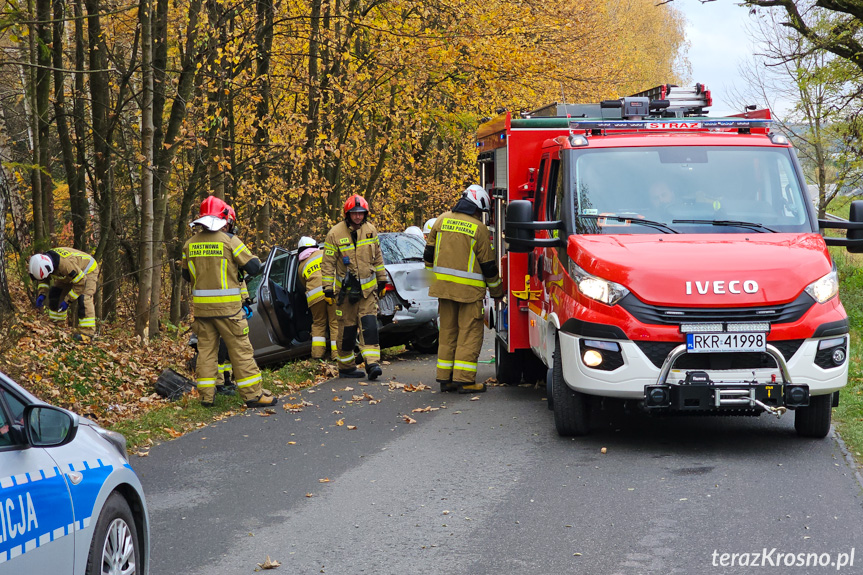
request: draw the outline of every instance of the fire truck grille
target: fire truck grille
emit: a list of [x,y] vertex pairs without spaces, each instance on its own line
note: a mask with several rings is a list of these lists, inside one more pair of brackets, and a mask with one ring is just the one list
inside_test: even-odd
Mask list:
[[[676,362],[673,367],[677,369],[741,369],[770,368],[775,367],[776,363],[771,356],[765,353],[698,353],[682,355]],[[675,347],[682,344],[682,342],[649,342],[637,341],[636,344],[656,367],[661,367],[665,359]],[[769,341],[768,343],[776,347],[782,354],[787,363],[800,347],[804,340],[798,340]]]
[[619,304],[643,324],[662,325],[678,325],[682,323],[750,322],[789,323],[798,321],[815,302],[805,291],[791,303],[773,306],[736,308],[693,308],[656,306],[644,303],[631,293],[621,300]]

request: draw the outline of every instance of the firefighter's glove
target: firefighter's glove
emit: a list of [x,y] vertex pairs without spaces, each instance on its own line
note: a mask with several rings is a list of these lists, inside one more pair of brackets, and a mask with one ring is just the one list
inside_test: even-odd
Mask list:
[[67,310],[69,306],[67,302],[64,300],[60,302],[58,306],[58,310],[59,312],[63,312]]
[[332,303],[333,300],[335,296],[333,289],[330,285],[329,287],[325,287],[323,291],[324,297],[326,299],[331,300],[327,303]]
[[386,292],[387,281],[378,281],[377,284],[378,294],[379,298],[383,298]]
[[334,305],[334,298],[324,297],[324,301],[329,305]]
[[245,315],[246,320],[250,319],[253,315],[253,311],[251,307],[251,300],[247,299],[243,302],[243,304],[242,308]]
[[41,309],[43,307],[46,297],[44,294],[40,294],[37,298],[35,302],[35,306],[37,309]]

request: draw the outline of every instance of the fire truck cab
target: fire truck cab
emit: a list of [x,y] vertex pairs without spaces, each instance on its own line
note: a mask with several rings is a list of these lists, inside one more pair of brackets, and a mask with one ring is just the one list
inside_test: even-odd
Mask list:
[[[801,437],[825,437],[829,431],[832,411],[848,375],[849,323],[838,295],[838,274],[826,245],[844,245],[851,251],[863,251],[863,202],[852,203],[851,223],[818,222],[802,171],[788,138],[770,130],[770,110],[757,110],[731,117],[709,118],[705,109],[711,105],[710,92],[701,84],[689,89],[666,85],[628,97],[595,104],[553,104],[517,118],[506,112],[480,126],[477,139],[480,180],[495,200],[492,222],[500,268],[507,288],[506,303],[488,312],[486,321],[496,332],[496,373],[501,383],[547,379],[548,402],[560,435],[583,435],[589,431],[589,405],[594,398],[626,399],[653,413],[753,415],[795,411],[795,429]],[[848,238],[824,238],[819,229],[825,227],[849,228]]]

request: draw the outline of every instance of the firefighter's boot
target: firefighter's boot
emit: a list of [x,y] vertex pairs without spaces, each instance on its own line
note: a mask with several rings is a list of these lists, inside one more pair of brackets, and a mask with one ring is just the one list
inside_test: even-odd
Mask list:
[[382,375],[382,370],[379,364],[375,363],[371,363],[366,365],[366,369],[369,380],[375,380]]
[[267,407],[273,407],[277,405],[279,400],[269,390],[263,390],[261,395],[256,399],[250,400],[245,402],[245,405],[250,408]]
[[458,384],[452,382],[452,380],[440,380],[440,379],[436,381],[440,384],[440,391],[443,393],[450,392],[454,392],[458,390]]
[[232,382],[230,376],[226,373],[224,376],[224,384],[216,386],[216,394],[220,395],[231,396],[236,395],[238,389],[236,384]]
[[485,383],[462,383],[458,385],[458,393],[462,394],[475,393],[480,393],[486,391],[486,387]]
[[353,369],[343,370],[339,369],[339,378],[361,378],[365,377],[365,373],[361,370],[355,367]]

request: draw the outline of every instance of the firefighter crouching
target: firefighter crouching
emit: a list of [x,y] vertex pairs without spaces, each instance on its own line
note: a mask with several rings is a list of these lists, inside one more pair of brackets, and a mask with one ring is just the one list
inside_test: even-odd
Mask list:
[[336,312],[338,319],[338,364],[340,377],[363,378],[363,372],[356,367],[354,348],[360,325],[363,337],[360,347],[369,380],[374,380],[381,376],[379,336],[377,322],[377,302],[386,285],[387,278],[376,228],[368,221],[369,205],[361,195],[351,195],[343,206],[345,220],[336,224],[329,232],[326,238],[322,266],[323,294],[337,302]]
[[210,196],[201,203],[200,217],[193,222],[195,233],[183,246],[183,278],[191,282],[195,319],[193,327],[198,339],[198,356],[196,368],[197,387],[203,407],[213,406],[217,379],[219,336],[223,339],[227,347],[239,392],[247,407],[265,407],[277,405],[278,401],[271,392],[262,389],[260,371],[253,357],[253,350],[248,337],[248,326],[239,276],[240,269],[248,277],[257,276],[262,270],[261,263],[237,237],[223,230],[228,224],[229,207],[220,199]]
[[98,277],[98,266],[93,256],[72,248],[57,247],[42,253],[33,255],[29,262],[29,274],[38,286],[38,295],[35,304],[37,308],[42,308],[47,297],[49,318],[56,322],[66,322],[68,306],[78,300],[78,328],[72,339],[89,344],[95,334],[96,322],[94,300]]
[[[313,238],[304,236],[298,241],[299,279],[305,290],[306,300],[313,318],[311,331],[312,339],[312,346],[311,355],[313,359],[322,359],[326,354],[327,343],[329,340],[330,352],[333,359],[337,359],[337,346],[336,341],[338,330],[338,323],[333,299],[325,296],[321,271],[321,266],[324,253]],[[329,339],[327,336],[329,330]]]
[[497,302],[503,297],[503,291],[488,227],[481,221],[479,213],[490,209],[490,197],[480,185],[470,185],[450,212],[446,212],[436,219],[429,234],[424,254],[425,266],[433,269],[435,277],[429,291],[430,296],[439,298],[439,343],[436,378],[443,392],[454,391],[461,393],[485,392],[485,383],[476,383],[477,362],[483,339],[483,299],[487,288]]

